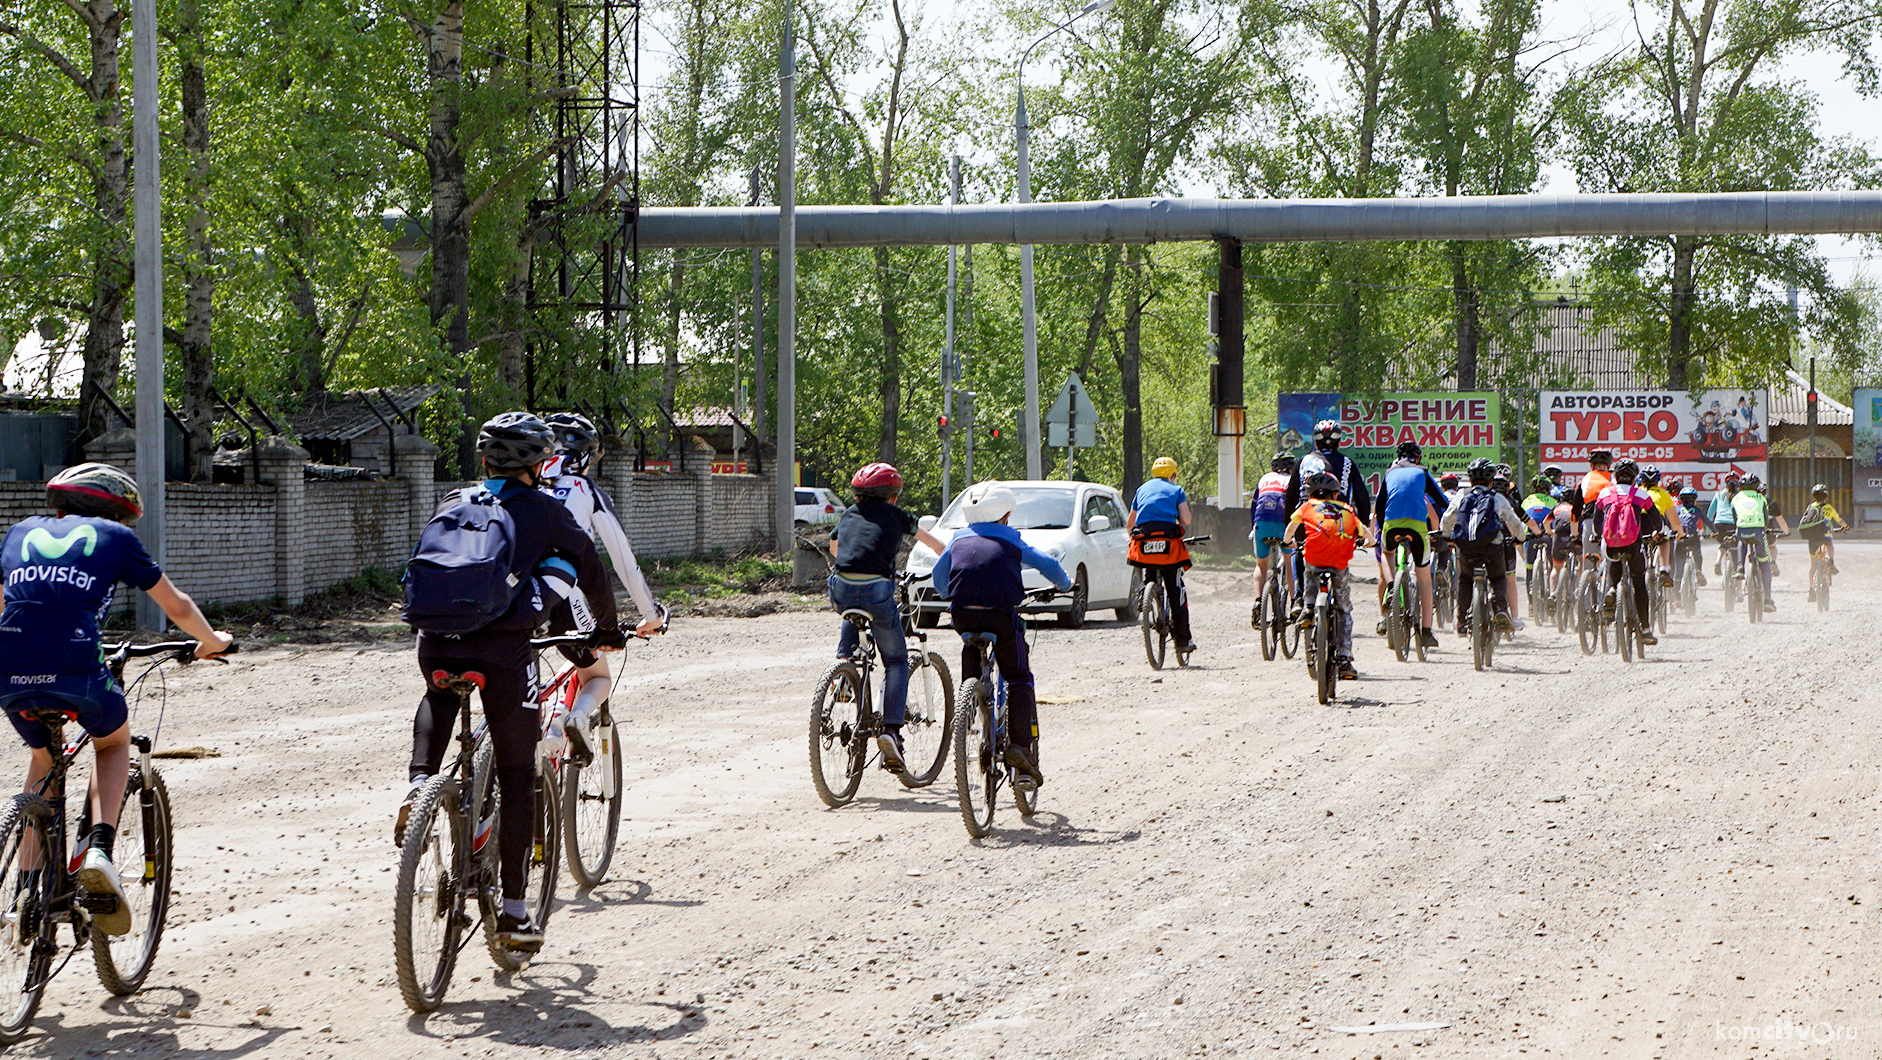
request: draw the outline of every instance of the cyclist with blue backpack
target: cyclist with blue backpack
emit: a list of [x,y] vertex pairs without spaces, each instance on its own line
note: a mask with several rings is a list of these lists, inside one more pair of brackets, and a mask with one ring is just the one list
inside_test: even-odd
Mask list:
[[1520,540],[1525,529],[1512,503],[1492,486],[1498,472],[1490,460],[1479,457],[1467,466],[1470,488],[1457,496],[1441,519],[1440,529],[1457,547],[1458,584],[1456,632],[1461,637],[1469,637],[1472,585],[1477,568],[1485,571],[1493,593],[1494,625],[1499,632],[1512,632],[1506,558],[1506,542]]
[[510,411],[483,424],[476,446],[488,480],[448,496],[423,532],[407,572],[404,619],[418,629],[417,662],[428,686],[416,713],[407,802],[399,810],[394,839],[401,844],[413,794],[441,767],[454,734],[459,705],[456,693],[433,683],[432,675],[477,672],[485,676],[480,698],[494,750],[500,801],[499,839],[502,909],[497,919],[498,941],[513,950],[532,952],[541,947],[541,928],[531,922],[526,906],[526,856],[532,844],[536,755],[542,728],[533,695],[535,660],[529,639],[557,599],[579,588],[595,619],[594,645],[606,652],[623,647],[613,595],[593,541],[560,501],[540,489],[542,470],[553,454],[554,432],[532,413]]

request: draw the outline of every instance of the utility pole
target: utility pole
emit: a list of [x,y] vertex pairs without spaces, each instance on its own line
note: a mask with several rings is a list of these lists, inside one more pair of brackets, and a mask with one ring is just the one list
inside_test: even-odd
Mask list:
[[[752,277],[752,301],[754,381],[753,416],[751,421],[756,437],[753,444],[762,447],[766,431],[768,386],[764,355],[762,250],[754,247],[750,252]],[[755,165],[751,174],[751,205],[758,206],[760,198],[761,168]]]
[[[132,12],[134,109],[133,113],[136,409],[136,476],[145,507],[137,529],[148,553],[160,565],[165,562],[165,488],[164,341],[163,337],[158,48],[155,0],[134,0]],[[138,594],[137,626],[148,633],[167,629],[167,618],[148,594]]]
[[794,121],[796,64],[791,0],[784,1],[781,47],[779,206],[780,240],[778,286],[778,330],[776,448],[776,527],[779,552],[792,557],[795,546],[794,519],[796,472],[795,435],[795,186]]
[[[955,306],[957,271],[955,246],[948,247],[948,280],[945,315],[945,342],[941,368],[943,399],[943,415],[949,424],[953,423],[953,396],[957,378],[955,366]],[[952,499],[952,431],[942,436],[941,472],[942,476],[942,495],[941,504],[944,509]],[[950,157],[950,205],[959,205],[961,156],[955,154]]]

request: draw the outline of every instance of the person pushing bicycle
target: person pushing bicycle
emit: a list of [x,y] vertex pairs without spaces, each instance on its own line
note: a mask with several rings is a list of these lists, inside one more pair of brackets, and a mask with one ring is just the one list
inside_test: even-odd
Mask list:
[[[651,594],[610,498],[591,476],[601,454],[600,437],[592,421],[578,413],[552,413],[543,420],[555,435],[554,459],[543,466],[541,488],[563,503],[579,527],[606,550],[614,570],[642,617],[636,635],[649,636],[664,632],[667,615]],[[551,740],[564,733],[581,756],[593,755],[589,718],[611,693],[611,675],[607,660],[592,649],[564,645],[557,649],[578,669],[581,686],[565,717],[550,720]],[[550,636],[592,631],[594,623],[579,594],[572,594],[553,606],[547,628]]]
[[[898,554],[904,538],[911,535],[939,555],[947,545],[919,527],[916,518],[896,504],[905,484],[902,474],[891,464],[879,462],[860,468],[850,480],[857,502],[843,514],[831,534],[830,551],[836,563],[826,585],[834,610],[862,609],[871,615],[871,630],[885,666],[882,705],[883,731],[877,740],[884,767],[895,773],[905,769],[901,728],[905,722],[910,668],[895,582]],[[836,658],[847,659],[855,649],[860,632],[851,622],[841,621]]]
[[[1018,607],[1024,600],[1023,567],[1039,570],[1059,590],[1069,590],[1074,583],[1057,561],[1029,546],[1007,522],[1018,501],[1012,489],[986,483],[969,488],[962,505],[968,526],[958,532],[940,553],[932,574],[934,591],[950,600],[951,625],[959,633],[983,632],[995,636],[993,652],[999,672],[1006,682],[1010,743],[1005,756],[1006,764],[1027,774],[1036,785],[1043,785],[1034,681]],[[979,651],[964,643],[961,674],[963,684],[981,676]]]
[[[458,694],[434,680],[434,674],[483,674],[480,698],[494,753],[500,805],[499,843],[502,908],[497,918],[497,939],[510,949],[531,953],[542,945],[541,927],[531,921],[526,902],[527,858],[533,841],[537,750],[543,730],[534,696],[535,657],[529,639],[559,597],[580,589],[595,620],[592,643],[603,652],[620,650],[626,641],[619,627],[615,601],[593,540],[557,499],[541,489],[543,468],[553,458],[554,434],[547,424],[528,412],[507,412],[484,423],[475,445],[488,480],[447,497],[420,540],[407,581],[407,620],[419,629],[415,654],[427,686],[414,718],[414,747],[408,775],[411,785],[398,814],[394,838],[401,843],[413,796],[442,765],[455,732],[460,706]],[[507,522],[511,540],[506,571],[496,572],[512,589],[493,618],[480,610],[439,619],[434,611],[415,618],[413,602],[433,603],[418,594],[420,562],[436,544],[472,546],[472,534],[433,538],[433,530],[455,517],[465,526],[480,514],[487,511],[486,536]],[[447,626],[469,629],[461,633],[436,632]]]
[[[4,614],[0,616],[0,704],[32,755],[23,791],[34,792],[52,767],[49,730],[42,722],[21,717],[27,711],[62,711],[72,715],[91,737],[95,763],[89,791],[91,830],[80,849],[76,882],[85,892],[117,896],[115,912],[97,914],[93,922],[108,935],[126,934],[132,919],[113,860],[118,816],[128,778],[130,734],[126,699],[104,664],[99,624],[110,608],[115,584],[121,580],[146,592],[178,627],[198,641],[197,658],[217,658],[234,643],[230,634],[214,629],[191,598],[175,587],[130,528],[142,515],[142,498],[135,481],[123,471],[101,463],[86,463],[62,471],[47,483],[46,498],[53,515],[29,517],[14,525],[5,537],[0,573],[4,575]],[[31,872],[30,853],[22,846],[20,870]]]

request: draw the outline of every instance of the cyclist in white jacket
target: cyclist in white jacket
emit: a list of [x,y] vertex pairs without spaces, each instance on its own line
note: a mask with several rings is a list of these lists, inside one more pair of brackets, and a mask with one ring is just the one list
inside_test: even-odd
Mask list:
[[[600,454],[600,439],[593,422],[576,413],[554,413],[543,418],[555,435],[555,457],[543,467],[541,488],[563,502],[576,521],[606,552],[642,619],[636,633],[650,635],[664,631],[668,614],[653,598],[621,524],[607,495],[588,474]],[[590,650],[559,648],[579,670],[583,685],[566,717],[548,720],[550,741],[566,733],[578,754],[585,756],[592,753],[588,719],[597,706],[608,699],[612,680],[606,658]],[[594,624],[579,593],[572,593],[551,613],[551,633],[590,630]]]

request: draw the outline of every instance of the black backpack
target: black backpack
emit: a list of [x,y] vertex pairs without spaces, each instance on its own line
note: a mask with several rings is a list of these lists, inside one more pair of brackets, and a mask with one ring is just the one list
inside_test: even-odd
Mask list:
[[1457,518],[1450,535],[1452,541],[1493,542],[1503,530],[1502,522],[1497,516],[1495,508],[1496,493],[1492,490],[1474,488],[1462,498]]
[[516,527],[508,512],[487,489],[461,492],[459,500],[434,516],[424,528],[404,576],[402,620],[421,631],[459,636],[483,628],[509,611],[523,583],[514,570]]

